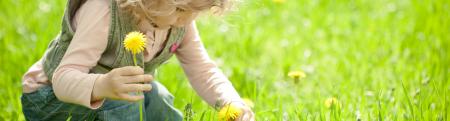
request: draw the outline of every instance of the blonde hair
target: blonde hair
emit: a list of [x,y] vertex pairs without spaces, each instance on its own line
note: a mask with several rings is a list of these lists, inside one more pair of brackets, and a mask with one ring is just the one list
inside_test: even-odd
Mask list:
[[[202,11],[214,9],[213,13],[221,13],[227,9],[228,9],[230,0],[117,0],[120,8],[133,16],[137,23],[145,21],[150,22],[150,24],[157,27],[158,26],[156,23],[163,25],[168,25],[174,21],[181,21],[179,20],[170,20],[170,16],[174,16],[176,12],[197,13]],[[166,20],[157,20],[162,18],[160,17],[166,17]],[[181,19],[175,17],[173,19]],[[195,15],[190,15],[193,16]]]

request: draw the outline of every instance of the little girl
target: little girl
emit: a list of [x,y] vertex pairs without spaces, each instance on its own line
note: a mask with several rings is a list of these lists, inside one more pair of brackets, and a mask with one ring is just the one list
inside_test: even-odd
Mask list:
[[[219,109],[226,105],[234,105],[242,111],[237,120],[254,120],[254,115],[250,108],[244,104],[230,82],[208,56],[206,51],[201,42],[194,20],[200,12],[213,8],[226,9],[227,0],[69,0],[63,19],[61,32],[50,44],[43,57],[33,65],[23,77],[23,94],[21,98],[24,116],[28,120],[67,120],[70,116],[70,120],[111,120],[124,121],[129,120],[134,121],[139,119],[138,101],[143,100],[143,111],[145,120],[163,121],[168,120],[182,120],[182,114],[173,105],[173,97],[164,86],[153,80],[155,69],[175,54],[196,92],[209,104]],[[147,37],[145,50],[138,57],[138,66],[133,66],[132,54],[125,50],[123,42],[126,34],[133,31],[140,31]],[[141,95],[133,95],[132,92],[145,92]]]

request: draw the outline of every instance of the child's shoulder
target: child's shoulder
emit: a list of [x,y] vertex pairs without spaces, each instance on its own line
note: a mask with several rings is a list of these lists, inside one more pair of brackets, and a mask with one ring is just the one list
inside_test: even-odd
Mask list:
[[104,8],[109,8],[111,1],[112,0],[87,0],[84,4],[83,6],[90,6],[96,8],[101,8],[99,9]]
[[[109,21],[110,7],[109,9],[110,4],[110,0],[87,0],[77,9],[78,8],[73,8],[70,10],[76,10],[76,12],[73,18],[72,17],[72,22],[71,22],[74,29],[75,29],[82,23],[92,23],[104,21]],[[90,24],[84,24],[87,25],[92,25]]]
[[86,2],[82,4],[82,6],[78,9],[77,13],[83,15],[88,15],[95,14],[97,15],[101,13],[107,13],[111,10],[109,8],[110,4],[110,0],[87,0]]

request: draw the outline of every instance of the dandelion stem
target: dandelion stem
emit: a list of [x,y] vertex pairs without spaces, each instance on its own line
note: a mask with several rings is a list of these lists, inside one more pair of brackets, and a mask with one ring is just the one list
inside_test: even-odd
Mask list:
[[140,121],[143,121],[143,101],[141,101],[143,100],[139,101],[139,109],[140,117]]
[[134,66],[137,66],[136,55],[135,54],[131,54],[133,55],[133,60]]
[[[143,121],[143,100],[140,100],[139,103],[139,111],[140,117],[139,115],[140,119],[139,121]],[[136,59],[136,55],[135,54],[131,54],[133,55],[133,58],[134,66],[138,66],[137,63]],[[136,93],[139,95],[140,95],[143,93],[141,92]]]

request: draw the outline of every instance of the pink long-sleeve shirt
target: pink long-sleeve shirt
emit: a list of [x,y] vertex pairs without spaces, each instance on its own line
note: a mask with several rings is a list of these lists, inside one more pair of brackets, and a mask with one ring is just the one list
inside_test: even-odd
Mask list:
[[[109,0],[89,0],[83,4],[76,14],[72,21],[72,26],[76,31],[70,44],[65,54],[55,72],[50,83],[43,70],[43,64],[41,59],[31,66],[23,77],[23,93],[30,93],[35,91],[45,85],[52,85],[55,94],[58,99],[65,102],[82,105],[92,109],[97,109],[103,104],[104,100],[98,101],[91,101],[91,95],[94,87],[94,83],[101,74],[95,74],[89,73],[90,69],[95,66],[106,48],[108,40],[108,34],[110,18]],[[190,83],[199,95],[210,105],[214,105],[220,100],[222,104],[237,101],[241,101],[239,96],[230,82],[213,61],[209,57],[200,39],[195,23],[194,22],[186,26],[187,32],[181,44],[175,53],[183,68],[185,73],[189,79]],[[141,31],[145,32],[148,39],[146,48],[144,52],[144,61],[150,61],[154,56],[162,47],[168,33],[168,29],[155,29],[146,24],[139,24]]]

